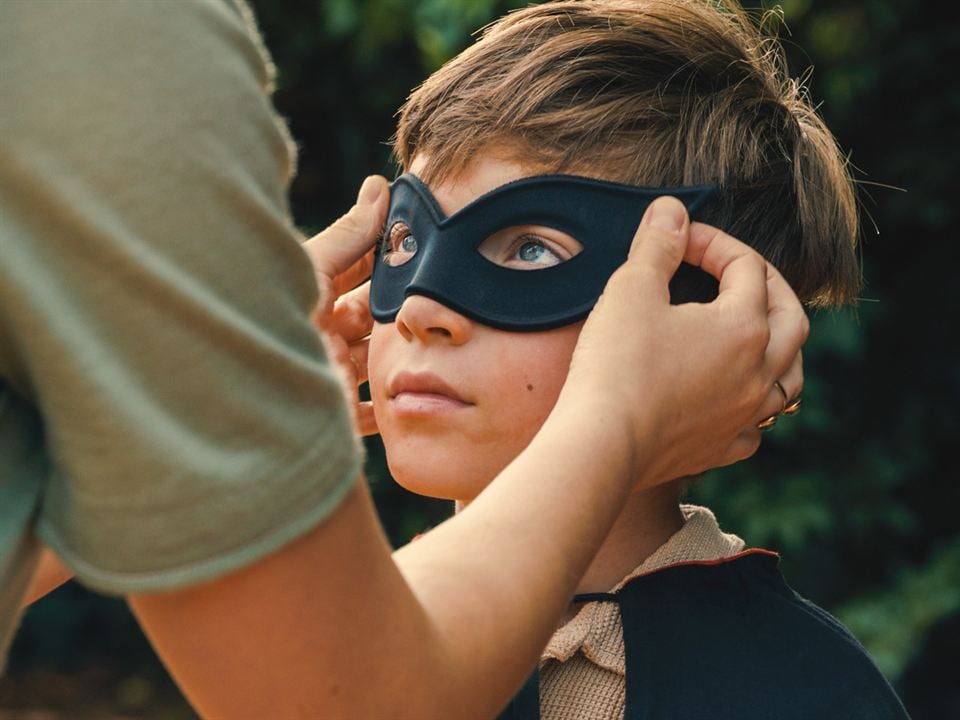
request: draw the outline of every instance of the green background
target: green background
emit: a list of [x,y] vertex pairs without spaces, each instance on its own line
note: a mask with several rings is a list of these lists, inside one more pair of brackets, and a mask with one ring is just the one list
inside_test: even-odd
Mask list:
[[[898,689],[915,720],[960,718],[960,524],[955,517],[960,496],[953,456],[960,438],[960,365],[957,353],[957,204],[947,191],[958,188],[955,169],[960,158],[960,85],[953,76],[959,60],[960,26],[909,0],[790,0],[782,3],[786,24],[781,28],[794,76],[812,66],[811,93],[856,169],[863,220],[862,250],[867,284],[857,310],[814,314],[805,359],[807,377],[803,413],[769,433],[755,459],[710,475],[695,488],[693,500],[712,506],[726,529],[783,554],[783,570],[797,590],[840,617],[859,637]],[[469,42],[471,32],[519,3],[488,0],[254,0],[253,4],[280,73],[275,101],[301,147],[299,175],[291,193],[296,222],[309,231],[321,229],[348,207],[363,177],[373,171],[393,175],[386,141],[393,132],[394,113],[410,89]],[[39,717],[191,718],[121,602],[95,596],[71,583],[31,608],[13,649],[11,676],[0,682],[0,718],[26,717],[19,710],[46,709]],[[371,442],[368,470],[388,533],[398,544],[449,514],[449,504],[412,497],[389,482],[378,442]]]

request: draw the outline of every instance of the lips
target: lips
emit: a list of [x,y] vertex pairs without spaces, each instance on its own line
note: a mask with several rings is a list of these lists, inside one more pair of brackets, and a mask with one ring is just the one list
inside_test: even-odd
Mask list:
[[414,395],[435,396],[449,399],[465,405],[473,404],[462,396],[451,386],[434,373],[413,373],[404,371],[397,374],[388,382],[388,396],[393,399],[400,395]]
[[401,372],[388,382],[388,404],[395,416],[413,419],[425,419],[447,417],[473,406],[473,403],[466,399],[456,390],[438,376],[431,373],[419,373]]

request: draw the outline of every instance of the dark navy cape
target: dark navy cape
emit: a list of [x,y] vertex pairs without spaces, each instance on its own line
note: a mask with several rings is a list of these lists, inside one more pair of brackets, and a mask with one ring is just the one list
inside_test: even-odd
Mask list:
[[[750,550],[722,561],[681,563],[633,579],[616,593],[577,596],[577,600],[615,602],[620,606],[625,646],[626,690],[625,720],[909,720],[901,701],[856,639],[830,614],[801,597],[786,584],[778,569],[779,556],[767,550]],[[539,716],[539,687],[535,672],[498,720],[536,720]]]

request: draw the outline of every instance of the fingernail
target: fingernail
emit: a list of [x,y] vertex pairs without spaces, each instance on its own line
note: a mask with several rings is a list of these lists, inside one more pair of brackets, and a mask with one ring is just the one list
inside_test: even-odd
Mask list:
[[369,176],[364,181],[358,194],[357,204],[366,205],[371,205],[375,203],[379,197],[382,189],[382,185],[376,176]]
[[686,220],[686,209],[680,201],[672,197],[659,197],[648,208],[647,213],[649,225],[666,231],[676,233],[681,231]]

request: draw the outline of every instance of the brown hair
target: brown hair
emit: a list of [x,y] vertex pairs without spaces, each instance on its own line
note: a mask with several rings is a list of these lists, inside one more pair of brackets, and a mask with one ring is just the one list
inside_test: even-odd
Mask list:
[[[755,247],[783,273],[801,299],[815,306],[853,301],[862,283],[856,249],[858,222],[853,183],[834,138],[814,110],[801,83],[786,76],[784,54],[777,38],[765,35],[734,1],[717,0],[560,0],[512,12],[485,28],[479,40],[414,89],[401,111],[393,149],[402,166],[408,167],[416,154],[428,157],[422,177],[429,184],[454,175],[488,147],[509,148],[510,158],[547,172],[569,172],[638,185],[665,186],[717,183],[720,197],[701,217]],[[675,301],[710,299],[717,289],[704,273],[687,268],[672,286]]]

